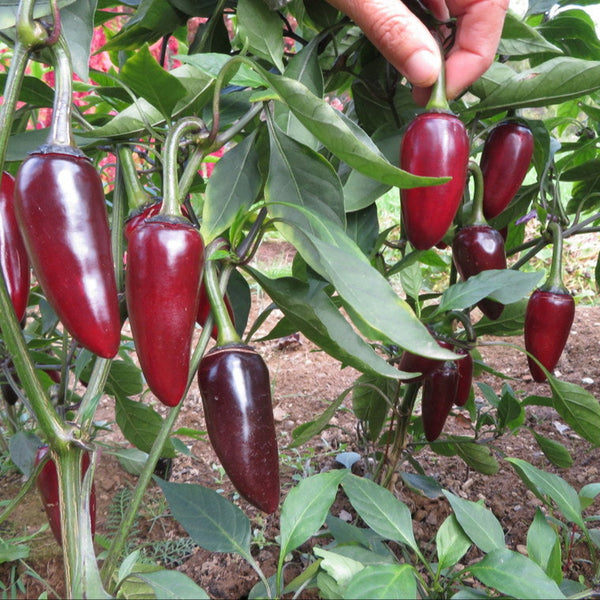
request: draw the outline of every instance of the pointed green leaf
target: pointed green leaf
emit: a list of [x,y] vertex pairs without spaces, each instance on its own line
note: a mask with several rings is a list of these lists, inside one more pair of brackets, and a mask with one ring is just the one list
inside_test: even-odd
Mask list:
[[315,533],[324,523],[328,512],[336,496],[339,484],[349,472],[345,469],[317,474],[301,481],[297,486],[290,491],[282,506],[280,524],[281,537],[280,548],[280,558],[284,556],[302,544]]
[[485,585],[500,592],[500,594],[521,599],[561,599],[565,597],[555,582],[547,576],[539,566],[527,557],[504,548],[499,548],[486,555],[483,560],[469,568],[472,574],[476,577]]
[[552,400],[554,408],[569,426],[577,433],[596,446],[600,446],[600,406],[596,398],[589,392],[578,385],[560,380],[550,375],[548,381],[552,390]]
[[289,277],[273,279],[248,266],[247,270],[295,327],[309,339],[335,359],[339,360],[343,366],[351,366],[362,372],[374,373],[396,378],[402,375],[400,371],[386,362],[372,347],[359,336],[351,325],[343,316],[333,301],[322,289],[314,290],[307,284],[297,279]]
[[472,545],[471,541],[467,536],[462,528],[459,524],[455,514],[450,514],[444,521],[438,530],[436,536],[436,547],[440,570],[451,567],[458,563]]
[[255,201],[261,185],[261,177],[258,166],[258,155],[254,144],[257,133],[254,132],[227,152],[223,156],[217,163],[207,183],[205,200],[203,208],[201,231],[205,243],[210,242],[230,227],[238,212],[242,209],[250,207]]
[[122,81],[138,96],[146,100],[160,111],[165,118],[170,117],[176,104],[186,95],[186,90],[182,83],[174,76],[161,67],[149,50],[145,44],[141,49],[125,62],[121,70]]
[[282,72],[284,68],[282,60],[283,54],[283,27],[282,22],[277,13],[269,9],[263,0],[238,0],[237,13],[238,33],[244,46],[258,57],[263,58],[270,62]]
[[[527,535],[527,553],[530,559],[540,566],[557,584],[561,584],[562,576],[560,556],[560,540],[555,530],[549,523],[538,506],[535,513],[534,518],[529,528]],[[558,561],[556,559],[556,554],[558,554]],[[558,571],[556,568],[558,562]]]
[[177,520],[196,543],[210,552],[237,553],[246,558],[250,556],[250,543],[251,537],[250,522],[241,509],[213,490],[196,484],[173,483],[154,477],[155,480],[163,491],[173,517]]
[[[310,222],[296,210],[286,207],[289,203],[310,209],[316,214],[345,227],[345,213],[342,186],[338,176],[332,166],[322,155],[285,135],[277,126],[269,127],[270,150],[269,171],[265,193],[268,201],[276,201],[268,208],[274,217],[296,222],[305,229],[310,229]],[[286,204],[280,204],[277,200],[284,200]]]
[[409,508],[394,496],[391,492],[370,480],[353,475],[349,475],[342,483],[345,492],[353,507],[369,527],[384,538],[404,544],[414,550],[418,550],[412,527],[412,519]]
[[163,569],[152,573],[134,573],[135,577],[148,584],[154,592],[156,597],[165,600],[209,600],[210,596],[188,576],[181,572],[172,570]]
[[534,431],[532,431],[538,445],[548,460],[557,467],[562,468],[569,468],[573,463],[573,459],[565,446],[554,440],[552,440],[541,435]]
[[581,505],[579,497],[575,489],[570,486],[564,479],[552,473],[547,473],[538,469],[529,463],[521,459],[515,458],[507,458],[506,460],[511,463],[519,476],[531,491],[547,503],[549,498],[554,502],[567,520],[574,523],[585,531],[586,527],[583,519]]
[[515,109],[526,107],[546,106],[563,102],[589,94],[600,88],[600,61],[593,61],[565,56],[552,59],[532,68],[514,74],[509,78],[505,79],[492,91],[485,96],[480,103],[474,104],[470,109],[484,113],[491,113],[510,108]]
[[444,494],[450,503],[460,525],[465,533],[483,552],[487,553],[499,548],[505,548],[504,532],[501,525],[492,512],[480,504],[463,499],[444,489]]
[[356,574],[349,583],[344,593],[344,598],[348,600],[359,598],[368,598],[372,600],[395,600],[400,598],[408,600],[418,598],[415,573],[413,565],[401,564],[395,565],[373,565],[367,566]]

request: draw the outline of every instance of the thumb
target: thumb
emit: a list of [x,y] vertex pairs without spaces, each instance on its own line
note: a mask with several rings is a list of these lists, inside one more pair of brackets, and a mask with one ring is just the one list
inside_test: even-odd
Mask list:
[[437,44],[425,26],[402,2],[386,0],[328,0],[328,2],[346,14],[355,22],[389,62],[393,65],[415,86],[426,87],[433,85],[440,71],[441,57]]

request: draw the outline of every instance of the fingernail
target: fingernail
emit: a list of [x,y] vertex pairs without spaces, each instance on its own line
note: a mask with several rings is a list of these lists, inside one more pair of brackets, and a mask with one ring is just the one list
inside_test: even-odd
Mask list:
[[409,81],[414,85],[420,87],[425,87],[433,85],[439,73],[440,65],[440,58],[429,50],[423,49],[412,54],[404,64],[404,74]]

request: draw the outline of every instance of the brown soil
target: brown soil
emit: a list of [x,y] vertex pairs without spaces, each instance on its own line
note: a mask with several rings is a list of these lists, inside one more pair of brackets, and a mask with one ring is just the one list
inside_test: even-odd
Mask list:
[[[256,344],[270,368],[273,387],[274,408],[282,457],[282,485],[284,494],[292,487],[295,478],[335,467],[335,452],[349,449],[365,455],[365,448],[359,442],[349,396],[332,421],[333,426],[298,451],[287,448],[295,427],[318,416],[329,403],[352,384],[357,374],[350,368],[344,369],[302,337],[283,342],[273,341]],[[575,460],[571,469],[556,469],[542,454],[530,433],[523,429],[516,435],[507,435],[495,442],[493,451],[500,462],[500,473],[495,476],[485,476],[471,470],[458,458],[443,458],[425,449],[417,457],[426,472],[455,494],[474,501],[481,499],[502,523],[509,548],[524,552],[528,527],[536,509],[541,503],[523,484],[503,457],[520,457],[542,469],[559,474],[577,489],[588,483],[600,481],[599,467],[600,449],[592,447],[566,426],[554,410],[546,407],[528,407],[526,424],[534,427],[537,432],[566,446]],[[226,477],[219,471],[217,459],[207,440],[192,441],[187,437],[184,442],[191,445],[192,456],[174,459],[171,481],[199,483],[220,490],[228,497],[234,499],[252,520],[257,543],[253,548],[254,555],[268,577],[275,572],[277,557],[278,513],[265,517],[235,495]],[[238,556],[210,553],[196,546],[180,556],[179,564],[171,564],[191,577],[214,598],[245,598],[258,579],[253,570]],[[581,385],[600,399],[600,307],[579,306],[571,336],[558,368],[564,380]],[[486,363],[513,378],[509,383],[520,397],[550,394],[547,384],[535,384],[530,377],[524,355],[513,349],[497,346],[485,346],[481,351]],[[398,484],[396,494],[410,507],[416,537],[423,549],[429,549],[438,527],[449,512],[446,499],[428,499]],[[106,518],[117,493],[136,481],[108,451],[104,451],[96,476],[99,507],[98,530],[99,536],[110,536]],[[150,489],[140,517],[137,540],[142,543],[184,537],[185,533],[171,518],[158,490]],[[27,564],[50,585],[58,597],[63,597],[61,550],[47,531],[35,538]],[[46,522],[37,494],[31,491],[16,513],[10,527],[12,534],[32,534]],[[176,425],[205,430],[198,389],[192,388]],[[568,578],[575,579],[582,573],[589,583],[591,576],[585,546],[578,544],[566,565]],[[445,432],[466,435],[471,434],[467,411],[457,409],[448,420]],[[0,500],[12,498],[22,484],[21,476],[14,473],[3,478],[0,489]],[[275,263],[288,249],[283,245],[265,243],[261,248],[261,261]],[[19,597],[37,597],[45,589],[33,576],[24,575],[21,580],[25,586]],[[332,509],[335,516],[347,516],[352,509],[340,496]],[[112,421],[112,401],[104,399],[98,417]],[[503,382],[487,373],[477,378],[499,391]],[[267,297],[254,295],[254,311],[258,312],[270,303]],[[0,570],[0,582],[9,586],[12,572],[4,565]],[[100,438],[109,443],[123,443],[117,433]],[[302,556],[298,554],[294,560],[295,574],[300,573]],[[599,506],[595,502],[586,514],[597,514]],[[261,328],[262,334],[270,330],[271,321]],[[522,339],[511,338],[511,342],[522,344]]]

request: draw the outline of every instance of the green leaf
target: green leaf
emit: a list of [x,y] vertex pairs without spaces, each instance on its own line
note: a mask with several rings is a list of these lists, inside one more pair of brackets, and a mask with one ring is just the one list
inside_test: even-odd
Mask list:
[[470,438],[466,438],[459,436],[448,436],[448,441],[458,441],[455,445],[456,454],[462,458],[468,466],[481,473],[488,475],[494,475],[499,471],[499,466],[498,462],[492,453],[489,447],[473,442]]
[[112,360],[110,367],[109,374],[105,390],[109,395],[123,397],[128,397],[140,394],[144,388],[140,369],[130,360]]
[[237,553],[246,558],[250,557],[250,545],[251,537],[250,522],[241,509],[213,490],[196,484],[171,483],[155,477],[155,480],[162,489],[172,514],[196,543],[210,552]]
[[[176,58],[182,62],[192,66],[198,71],[212,79],[216,79],[224,66],[231,60],[231,56],[226,54],[212,53],[201,53],[203,54],[183,55],[177,55]],[[254,88],[265,87],[265,80],[251,68],[245,64],[241,63],[236,71],[229,80],[230,85]]]
[[313,550],[316,557],[322,558],[320,568],[324,570],[328,575],[332,577],[341,588],[345,588],[354,576],[364,568],[362,564],[355,560],[331,551],[325,550],[317,546]]
[[64,34],[66,41],[70,51],[73,71],[79,76],[82,81],[87,82],[89,75],[89,65],[90,51],[94,29],[94,16],[97,5],[97,0],[77,0],[77,1],[61,10],[61,29]]
[[535,289],[544,275],[543,271],[529,273],[512,270],[494,270],[484,271],[475,276],[471,277],[466,281],[456,283],[446,290],[442,296],[437,312],[441,313],[449,310],[462,310],[475,304],[480,300],[487,297],[491,298],[506,305],[517,301],[526,296]]
[[0,564],[27,559],[30,553],[30,546],[23,544],[16,544],[0,539]]
[[345,390],[335,401],[331,402],[325,410],[317,419],[306,422],[294,429],[292,433],[292,441],[288,447],[291,448],[296,448],[306,443],[325,429],[341,405],[347,394]]
[[310,221],[311,232],[280,222],[275,225],[289,242],[293,244],[306,262],[318,273],[333,284],[349,309],[353,311],[353,321],[368,336],[377,335],[380,341],[390,341],[416,354],[442,359],[453,359],[456,355],[440,347],[409,307],[407,303],[398,297],[385,278],[373,267],[358,247],[335,222],[328,221],[303,207],[295,207]]
[[546,457],[551,463],[560,468],[568,468],[572,466],[573,460],[567,448],[558,442],[545,437],[532,430],[534,436],[538,445]]
[[321,289],[313,289],[310,285],[291,277],[272,279],[248,266],[247,270],[295,327],[309,339],[335,359],[339,360],[343,366],[351,366],[362,372],[367,372],[396,378],[403,374],[380,357],[370,345],[361,338],[341,313],[331,298]]
[[334,154],[353,168],[364,174],[389,185],[403,188],[445,183],[446,179],[423,178],[412,175],[393,166],[381,153],[364,131],[328,103],[315,95],[303,84],[293,79],[259,70],[263,77],[304,126]]
[[499,548],[486,555],[483,560],[469,568],[472,574],[476,577],[485,585],[496,590],[504,595],[522,599],[560,599],[565,597],[555,582],[547,576],[539,566],[527,557],[504,548]]
[[598,494],[600,494],[600,483],[590,483],[581,488],[579,492],[579,496],[582,504],[582,508],[584,509],[591,505]]
[[283,54],[282,22],[277,13],[269,9],[263,0],[238,0],[237,11],[238,34],[244,46],[247,46],[248,50],[257,56],[270,62],[282,72],[284,68],[282,60]]
[[136,50],[146,43],[150,45],[184,25],[187,20],[187,16],[179,11],[169,2],[162,0],[141,0],[135,13],[129,20],[124,27],[105,44],[102,50]]
[[138,96],[146,100],[160,111],[165,118],[172,116],[176,104],[186,96],[186,89],[178,79],[161,67],[149,50],[147,45],[145,45],[122,65],[121,74],[123,82]]
[[459,524],[454,514],[450,514],[444,521],[438,530],[436,536],[436,548],[440,569],[445,569],[454,566],[464,556],[471,546],[472,542],[466,535],[464,531]]
[[525,318],[525,312],[528,300],[525,298],[516,302],[506,305],[499,318],[494,321],[484,316],[474,325],[474,329],[477,336],[487,335],[505,337],[522,335],[523,331]]
[[207,184],[202,216],[201,233],[205,242],[210,242],[230,227],[239,211],[250,207],[256,200],[262,181],[258,166],[258,154],[255,147],[256,131],[224,154],[216,164]]
[[[41,80],[32,76],[25,76],[19,92],[19,100],[37,107],[52,107],[54,93],[53,89]],[[0,84],[4,90],[7,78],[7,73],[0,73]]]
[[[527,107],[547,106],[563,102],[589,94],[600,88],[600,61],[590,61],[566,56],[552,59],[537,66],[517,73],[513,72],[512,76],[503,78],[493,90],[485,94],[481,102],[475,104],[469,109],[486,114],[493,113],[508,109],[515,109]],[[487,74],[483,74],[484,81]],[[480,92],[479,88],[476,93]]]
[[543,35],[523,21],[513,12],[510,9],[506,15],[503,28],[502,37],[498,49],[499,54],[511,56],[520,56],[538,53],[548,53],[561,54],[561,49],[549,42]]
[[280,522],[280,557],[283,557],[309,539],[322,525],[332,504],[335,499],[340,482],[347,476],[348,472],[344,469],[317,474],[303,480],[289,492],[282,506]]
[[[357,171],[353,170],[344,184],[344,199],[346,211],[351,212],[361,209],[373,203],[390,189],[390,186],[382,183]],[[374,142],[385,157],[393,164],[398,161],[401,136],[401,132],[385,128],[383,131],[375,133],[372,138]]]
[[505,547],[504,533],[501,525],[492,512],[480,504],[462,499],[448,491],[444,489],[444,494],[450,503],[455,514],[458,522],[467,536],[471,539],[473,543],[485,553],[493,552],[491,551]]
[[538,506],[535,513],[534,518],[528,530],[527,537],[527,553],[530,559],[540,566],[558,585],[562,580],[560,540],[555,530],[549,523]]
[[596,398],[589,392],[578,385],[560,380],[549,374],[548,379],[552,392],[552,400],[554,408],[566,423],[577,433],[596,446],[600,446],[600,406]]
[[[324,84],[323,77],[318,58],[318,52],[320,37],[317,36],[306,46],[291,58],[284,72],[285,76],[301,82],[317,97],[322,97]],[[315,150],[319,149],[320,143],[314,135],[308,131],[294,115],[287,106],[279,103],[275,107],[275,121],[282,131],[294,140]]]
[[[269,172],[266,184],[265,194],[268,204],[269,212],[273,217],[295,222],[305,229],[311,229],[310,221],[296,210],[288,208],[288,203],[307,208],[316,214],[345,227],[345,217],[343,193],[340,180],[332,165],[320,154],[288,137],[277,126],[269,126],[270,149]],[[284,199],[286,203],[278,203]]]
[[41,441],[37,435],[30,431],[25,431],[21,430],[12,435],[9,440],[10,459],[18,469],[22,472],[25,477],[29,477],[35,466],[35,457],[37,450],[41,445]]
[[352,407],[356,418],[363,422],[365,427],[363,434],[369,441],[376,441],[380,434],[390,407],[398,390],[398,384],[386,377],[382,377],[368,373],[361,375],[355,383],[352,393]]
[[581,505],[577,492],[563,479],[557,475],[542,471],[525,461],[517,458],[507,458],[506,460],[511,463],[522,480],[533,493],[546,503],[551,499],[562,513],[565,519],[579,526],[583,530],[587,530],[583,519]]
[[[127,398],[120,396],[115,396],[115,418],[118,425],[125,438],[132,444],[143,451],[149,453],[162,425],[163,421],[162,417],[148,405],[140,402],[133,401]],[[166,458],[174,458],[176,454],[171,441],[167,439],[160,455]]]
[[133,573],[132,575],[146,583],[155,591],[156,598],[178,600],[176,599],[187,600],[209,600],[210,596],[188,576],[181,572],[172,570],[163,569],[152,573]]
[[414,550],[418,551],[412,527],[412,520],[410,511],[406,505],[395,497],[391,492],[370,480],[353,475],[349,475],[342,483],[345,492],[353,507],[368,526],[381,536],[389,540],[404,544]]
[[344,593],[344,598],[348,600],[359,598],[367,598],[374,600],[417,599],[416,579],[413,565],[397,564],[395,565],[371,565],[364,568],[352,578]]

